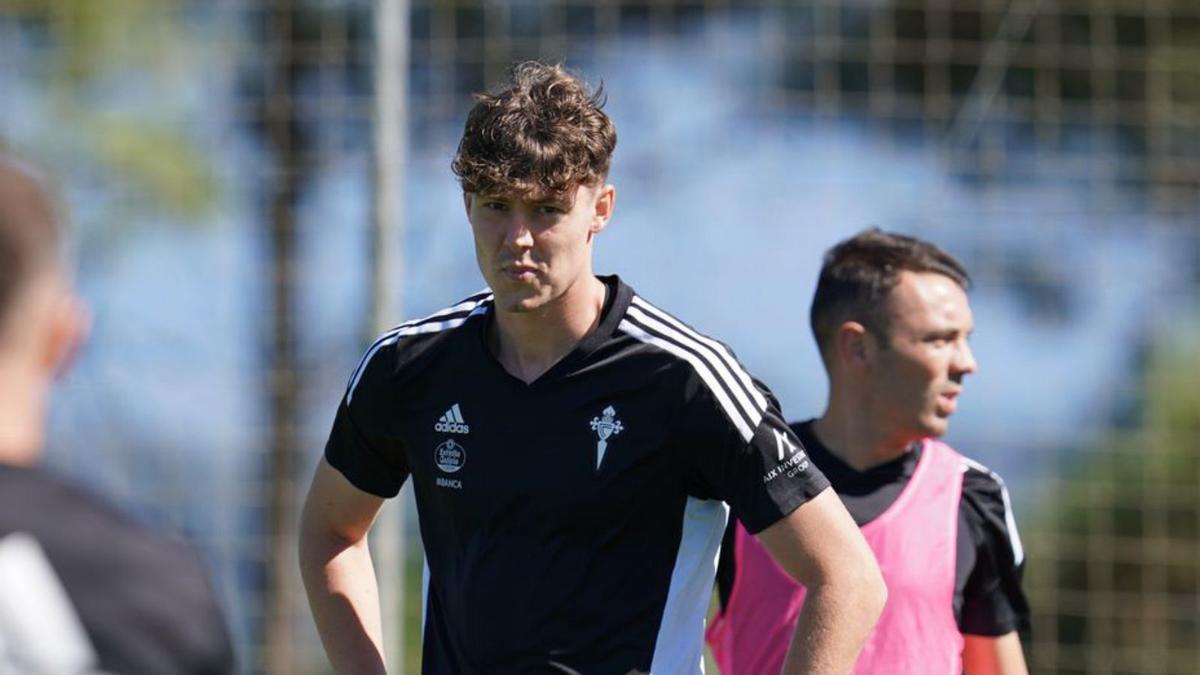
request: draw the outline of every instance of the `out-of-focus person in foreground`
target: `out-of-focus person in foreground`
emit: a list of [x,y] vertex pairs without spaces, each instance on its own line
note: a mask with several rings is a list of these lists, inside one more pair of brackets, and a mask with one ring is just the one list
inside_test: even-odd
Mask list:
[[61,237],[54,201],[39,175],[13,157],[0,153],[0,673],[67,675],[92,672],[169,675],[228,673],[233,669],[233,657],[227,631],[204,566],[191,546],[150,533],[99,499],[37,468],[45,440],[47,401],[54,378],[64,368],[86,332],[86,312],[73,290],[59,250]]

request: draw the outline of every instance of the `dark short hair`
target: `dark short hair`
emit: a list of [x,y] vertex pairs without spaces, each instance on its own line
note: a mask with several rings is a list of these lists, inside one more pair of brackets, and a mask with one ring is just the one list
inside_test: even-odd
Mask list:
[[42,183],[25,167],[14,159],[0,152],[0,329],[6,324],[15,304],[19,292],[35,273],[56,255],[59,236],[52,201]]
[[885,302],[889,293],[896,284],[901,271],[938,273],[950,278],[965,291],[970,288],[970,279],[963,265],[951,255],[935,245],[917,238],[870,228],[832,247],[825,255],[810,313],[810,323],[823,359],[828,362],[828,352],[839,326],[848,321],[856,321],[881,338],[887,338],[888,328]]
[[497,93],[476,95],[476,103],[469,113],[452,167],[465,192],[521,195],[564,194],[578,186],[601,184],[607,175],[616,141],[616,127],[602,110],[604,103],[603,87],[591,92],[585,83],[560,65],[548,65],[536,62],[523,62],[514,66],[507,87]]

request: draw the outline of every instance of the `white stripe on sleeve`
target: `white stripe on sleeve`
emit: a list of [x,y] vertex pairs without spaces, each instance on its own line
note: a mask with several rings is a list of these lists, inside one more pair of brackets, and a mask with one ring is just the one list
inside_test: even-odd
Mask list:
[[752,424],[729,398],[724,389],[717,381],[710,368],[694,353],[672,342],[649,333],[627,320],[622,320],[619,326],[620,330],[642,341],[660,348],[688,362],[717,399],[730,421],[736,426],[744,441],[749,443],[752,439],[761,417]]

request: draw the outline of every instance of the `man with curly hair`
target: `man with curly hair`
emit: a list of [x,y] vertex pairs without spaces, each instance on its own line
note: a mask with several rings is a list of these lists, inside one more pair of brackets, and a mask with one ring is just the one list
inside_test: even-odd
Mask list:
[[562,67],[528,63],[516,66],[507,89],[476,99],[454,161],[486,291],[386,333],[372,345],[351,377],[307,500],[301,525],[301,564],[313,612],[330,660],[341,673],[385,673],[376,585],[365,537],[381,504],[411,478],[427,557],[423,660],[424,673],[698,673],[717,553],[731,505],[784,568],[813,591],[795,633],[788,673],[847,672],[881,608],[886,592],[863,537],[782,419],[769,391],[750,377],[725,345],[699,333],[642,297],[618,277],[592,274],[592,247],[613,214],[615,191],[606,181],[617,134],[601,99]]

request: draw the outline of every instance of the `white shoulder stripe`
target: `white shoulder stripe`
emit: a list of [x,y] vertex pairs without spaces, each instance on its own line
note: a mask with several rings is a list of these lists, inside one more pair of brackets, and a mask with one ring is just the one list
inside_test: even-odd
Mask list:
[[348,406],[352,399],[353,393],[366,369],[367,365],[378,351],[384,347],[394,343],[398,340],[398,336],[395,330],[383,338],[376,341],[367,352],[356,369],[348,386],[348,390],[345,398],[345,402]]
[[761,419],[761,414],[751,423],[730,399],[713,374],[708,365],[692,352],[674,343],[649,333],[624,318],[619,325],[620,330],[642,341],[660,348],[688,362],[694,369],[717,399],[728,417],[737,428],[746,443],[750,442]]
[[627,311],[627,315],[635,319],[642,325],[694,352],[710,365],[713,371],[725,384],[741,407],[748,419],[760,419],[764,411],[764,407],[757,407],[749,398],[745,389],[730,371],[727,364],[721,360],[710,350],[706,349],[689,336],[656,319],[634,306],[630,306]]
[[[354,392],[370,361],[379,350],[398,341],[400,337],[438,332],[460,326],[470,317],[487,312],[486,302],[492,297],[490,293],[485,295],[479,295],[420,319],[405,322],[378,338],[368,350],[353,373],[345,399],[346,405],[350,403]],[[469,310],[467,315],[440,321],[434,319],[463,312]]]
[[727,348],[720,343],[692,329],[668,313],[656,307],[639,296],[635,295],[632,300],[632,304],[650,313],[701,343],[706,345],[723,360],[729,369],[739,380],[756,403],[760,410],[765,410],[768,406],[767,400],[754,384],[750,376]]
[[1023,546],[1018,532],[1014,514],[1006,484],[999,475],[984,465],[970,458],[963,456],[964,470],[971,468],[986,474],[998,483],[1001,489],[1001,495],[1005,512],[1005,523],[1014,557],[1014,564],[1019,565],[1023,562],[1024,556]]
[[373,345],[387,340],[396,335],[398,331],[443,317],[469,310],[473,312],[493,297],[490,291],[481,291],[454,305],[437,311],[425,317],[404,322],[392,328],[379,337]]
[[407,321],[392,329],[397,330],[404,327],[422,323],[445,316],[467,310],[472,310],[491,299],[492,295],[490,291],[482,291],[452,306],[437,311],[423,318]]

